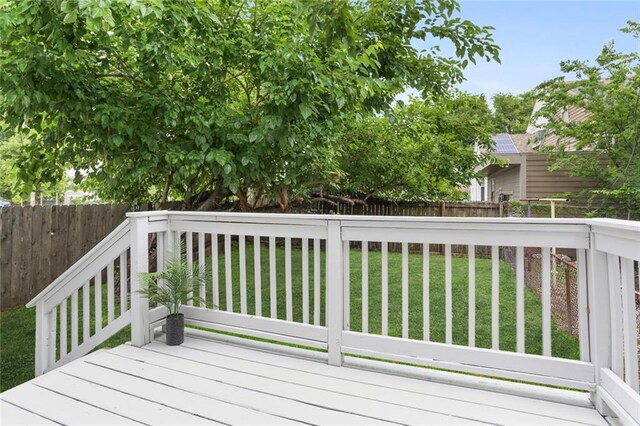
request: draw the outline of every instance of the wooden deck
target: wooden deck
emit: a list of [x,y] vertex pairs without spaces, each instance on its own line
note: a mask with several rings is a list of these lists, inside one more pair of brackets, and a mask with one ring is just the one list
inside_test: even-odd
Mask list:
[[[535,424],[554,425],[577,424],[606,425],[605,420],[592,408],[529,398],[348,367],[335,367],[313,360],[189,336],[181,347],[169,347],[157,340],[142,348],[126,345],[96,352],[8,391],[0,395],[2,424],[202,424],[392,424]],[[575,400],[584,402],[586,398],[574,395]]]

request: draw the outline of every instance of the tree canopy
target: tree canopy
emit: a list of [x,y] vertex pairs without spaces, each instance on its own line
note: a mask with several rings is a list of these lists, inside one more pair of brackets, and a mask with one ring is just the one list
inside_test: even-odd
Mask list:
[[[334,173],[336,150],[335,130],[347,117],[386,110],[395,96],[411,86],[426,96],[440,96],[463,78],[462,71],[469,61],[498,59],[498,47],[494,44],[490,27],[481,27],[455,16],[460,9],[455,0],[420,1],[416,0],[321,1],[267,0],[246,1],[88,0],[6,0],[0,3],[0,61],[1,119],[7,123],[9,135],[18,133],[31,135],[22,152],[20,175],[25,182],[58,181],[65,169],[76,169],[76,182],[96,191],[102,199],[116,201],[162,201],[170,195],[185,200],[188,208],[210,208],[228,194],[236,194],[242,203],[251,194],[279,195],[286,202],[287,190],[298,188],[308,182],[322,180]],[[413,39],[452,43],[456,49],[456,57],[443,57],[436,47],[420,53],[410,44]]]
[[344,194],[400,200],[465,199],[466,195],[461,190],[476,175],[475,168],[488,160],[488,155],[474,150],[475,146],[488,149],[492,144],[491,136],[492,132],[491,113],[483,96],[461,94],[430,101],[414,98],[406,105],[400,103],[384,116],[374,116],[346,125],[341,141],[343,152],[341,168],[344,175],[337,187]]
[[534,106],[535,100],[534,94],[531,91],[520,94],[502,93],[498,93],[492,97],[494,110],[493,118],[495,133],[505,133],[514,134],[525,133],[530,120]]
[[[626,53],[617,51],[614,42],[605,45],[593,64],[585,61],[575,60],[563,62],[560,67],[564,73],[574,74],[578,79],[569,82],[563,77],[548,81],[539,87],[538,94],[545,105],[540,114],[548,120],[547,130],[558,137],[558,144],[552,147],[557,168],[568,167],[574,175],[597,178],[601,186],[590,193],[598,198],[598,207],[593,214],[640,220],[640,141],[638,117],[638,109],[640,105],[640,54],[636,52]],[[566,121],[561,112],[573,107],[589,111],[589,116],[583,121]],[[640,24],[630,21],[623,30],[636,38],[640,38]],[[594,152],[594,156],[578,156],[575,151]]]

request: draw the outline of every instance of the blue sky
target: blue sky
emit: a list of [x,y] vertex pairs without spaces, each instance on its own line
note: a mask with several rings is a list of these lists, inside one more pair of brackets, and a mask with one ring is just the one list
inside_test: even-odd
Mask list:
[[[495,26],[494,39],[501,48],[502,64],[482,62],[475,66],[470,65],[465,72],[466,80],[459,88],[470,93],[483,93],[489,98],[497,92],[521,93],[533,88],[543,81],[561,75],[559,62],[568,59],[594,60],[604,44],[614,39],[618,49],[627,52],[640,50],[640,41],[618,30],[629,20],[640,21],[640,1],[514,1],[461,0],[461,16],[479,25]],[[418,49],[422,46],[415,44]]]

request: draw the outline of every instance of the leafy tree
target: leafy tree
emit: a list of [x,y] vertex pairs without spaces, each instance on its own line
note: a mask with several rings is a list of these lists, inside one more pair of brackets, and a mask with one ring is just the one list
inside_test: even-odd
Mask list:
[[24,153],[23,149],[28,143],[28,137],[18,134],[9,138],[4,131],[0,129],[0,198],[18,204],[29,200],[30,193],[35,191],[42,194],[45,198],[50,199],[58,196],[62,197],[67,185],[65,176],[60,176],[57,181],[42,182],[39,186],[34,186],[32,183],[23,181],[19,176],[19,172],[20,166],[24,160]]
[[[19,170],[24,181],[54,180],[62,167],[77,169],[76,182],[96,191],[102,199],[117,201],[161,201],[171,197],[185,200],[186,208],[211,208],[228,194],[235,194],[246,209],[250,195],[278,196],[286,209],[288,191],[333,174],[335,138],[329,137],[346,117],[355,112],[383,111],[395,96],[409,86],[427,95],[444,93],[451,84],[461,81],[465,64],[479,58],[498,59],[498,48],[493,42],[490,29],[453,16],[459,8],[455,0],[296,1],[292,0],[257,1],[69,0],[10,0],[0,3],[0,66],[1,114],[13,132],[31,133],[29,159]],[[439,56],[437,49],[418,53],[409,42],[430,37],[454,43],[458,55],[452,59]]]
[[412,200],[463,199],[467,196],[460,189],[475,176],[475,168],[488,160],[488,154],[474,154],[474,143],[483,148],[491,147],[491,113],[483,96],[458,94],[453,96],[436,100],[426,101],[414,98],[407,105],[399,104],[387,115],[380,117],[371,117],[347,126],[342,140],[344,152],[342,167],[345,177],[338,185],[341,192],[368,197],[375,196],[390,199]]
[[[559,138],[557,146],[552,147],[555,160],[554,168],[568,167],[574,175],[596,178],[601,186],[590,194],[598,196],[598,206],[592,214],[640,220],[640,142],[638,116],[640,97],[640,56],[638,52],[624,53],[616,50],[614,42],[604,46],[594,64],[577,60],[563,62],[560,67],[564,73],[574,73],[578,79],[574,81],[567,81],[562,77],[548,81],[539,87],[539,95],[545,106],[540,113],[549,120],[547,130]],[[586,109],[591,114],[583,121],[565,122],[561,112],[570,107],[576,107]],[[629,33],[636,38],[640,38],[640,24],[630,21],[622,31]],[[577,155],[575,151],[594,152],[593,156]],[[570,143],[572,150],[566,148]]]
[[526,92],[522,94],[498,93],[492,97],[494,109],[493,120],[495,128],[495,132],[514,134],[525,133],[531,117],[535,101],[533,92]]

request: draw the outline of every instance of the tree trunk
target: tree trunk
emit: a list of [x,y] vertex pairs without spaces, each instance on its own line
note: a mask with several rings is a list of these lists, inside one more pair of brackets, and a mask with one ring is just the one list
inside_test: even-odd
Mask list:
[[279,191],[279,202],[280,208],[282,212],[286,212],[288,210],[289,206],[289,199],[288,188],[286,187],[282,187]]
[[236,193],[236,197],[237,196],[239,200],[240,210],[243,212],[248,212],[250,209],[246,193],[242,188],[239,188]]

